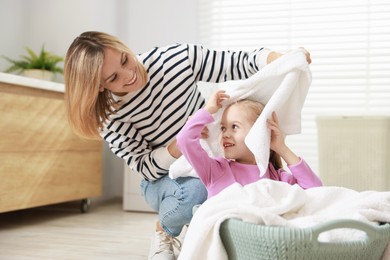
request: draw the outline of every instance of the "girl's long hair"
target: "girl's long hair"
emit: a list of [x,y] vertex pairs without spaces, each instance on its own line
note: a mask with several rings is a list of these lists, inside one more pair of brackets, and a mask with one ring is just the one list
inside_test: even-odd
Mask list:
[[[68,49],[65,59],[64,68],[65,92],[65,105],[69,122],[76,134],[88,139],[100,139],[99,133],[110,114],[114,113],[117,106],[111,92],[106,89],[102,92],[99,91],[101,83],[101,71],[104,59],[104,52],[105,48],[112,48],[122,52],[128,53],[134,56],[131,50],[117,38],[111,35],[102,32],[91,31],[83,33],[74,40]],[[138,65],[143,77],[146,77],[146,71],[139,61]]]

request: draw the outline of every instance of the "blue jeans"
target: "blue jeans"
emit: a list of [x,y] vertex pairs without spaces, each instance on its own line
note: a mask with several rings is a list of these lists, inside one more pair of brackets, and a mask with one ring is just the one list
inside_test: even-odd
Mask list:
[[160,224],[167,234],[173,237],[179,236],[184,225],[189,224],[192,217],[192,210],[195,205],[203,203],[207,197],[207,191],[204,185],[199,178],[187,177],[183,177],[175,179],[172,179],[167,175],[153,182],[142,180],[140,185],[142,194],[150,207],[158,212]]

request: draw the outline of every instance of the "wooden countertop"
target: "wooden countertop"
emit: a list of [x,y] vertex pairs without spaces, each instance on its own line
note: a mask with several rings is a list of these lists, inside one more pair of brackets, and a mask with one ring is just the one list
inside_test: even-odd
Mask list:
[[26,77],[21,76],[7,73],[0,72],[0,92],[27,95],[48,97],[52,98],[63,99],[64,96],[65,86],[64,84],[55,82]]
[[25,77],[13,74],[0,72],[0,82],[12,85],[17,85],[46,90],[58,92],[64,92],[64,84],[55,82],[37,79],[33,78]]

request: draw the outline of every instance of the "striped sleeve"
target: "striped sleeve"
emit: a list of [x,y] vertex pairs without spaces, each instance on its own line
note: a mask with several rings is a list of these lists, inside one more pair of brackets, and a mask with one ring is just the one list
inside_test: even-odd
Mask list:
[[[119,157],[125,160],[130,169],[141,174],[143,178],[149,181],[157,180],[167,174],[169,166],[175,159],[166,151],[166,147],[162,147],[154,149],[151,148],[143,136],[130,124],[116,121],[114,124],[110,124],[104,135],[104,139],[107,141],[112,152]],[[161,158],[160,161],[154,159],[156,153],[158,154],[157,158]]]
[[215,82],[215,83],[222,82],[229,80],[239,80],[247,78],[254,74],[267,64],[267,59],[270,49],[262,48],[250,52],[225,50],[220,51],[208,49],[200,45],[189,45],[189,56],[192,61],[191,63],[193,68],[196,73],[196,77],[198,81]]

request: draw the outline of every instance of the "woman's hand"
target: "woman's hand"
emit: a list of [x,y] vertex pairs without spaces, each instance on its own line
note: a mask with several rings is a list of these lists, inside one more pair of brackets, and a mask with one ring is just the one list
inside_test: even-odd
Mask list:
[[177,142],[177,141],[175,138],[167,147],[167,149],[171,156],[177,159],[178,158],[182,155],[181,151],[179,149],[176,144]]
[[[278,52],[274,52],[274,51],[270,53],[269,54],[267,58],[267,64],[271,63],[272,62],[280,57],[284,55],[284,54]],[[311,64],[312,60],[311,59],[310,52],[303,47],[298,48],[304,51],[306,57],[306,61],[309,63],[307,64]]]
[[310,64],[311,64],[312,61],[310,56],[310,52],[305,49],[304,47],[300,47],[300,49],[304,51],[306,58],[306,59],[309,65]]
[[267,58],[267,64],[271,63],[272,62],[277,59],[283,55],[282,53],[271,51],[273,52],[270,52]]
[[209,98],[204,109],[208,111],[211,114],[213,114],[217,112],[222,106],[222,101],[226,100],[230,98],[230,96],[226,94],[224,90],[219,90],[215,92],[209,97]]

